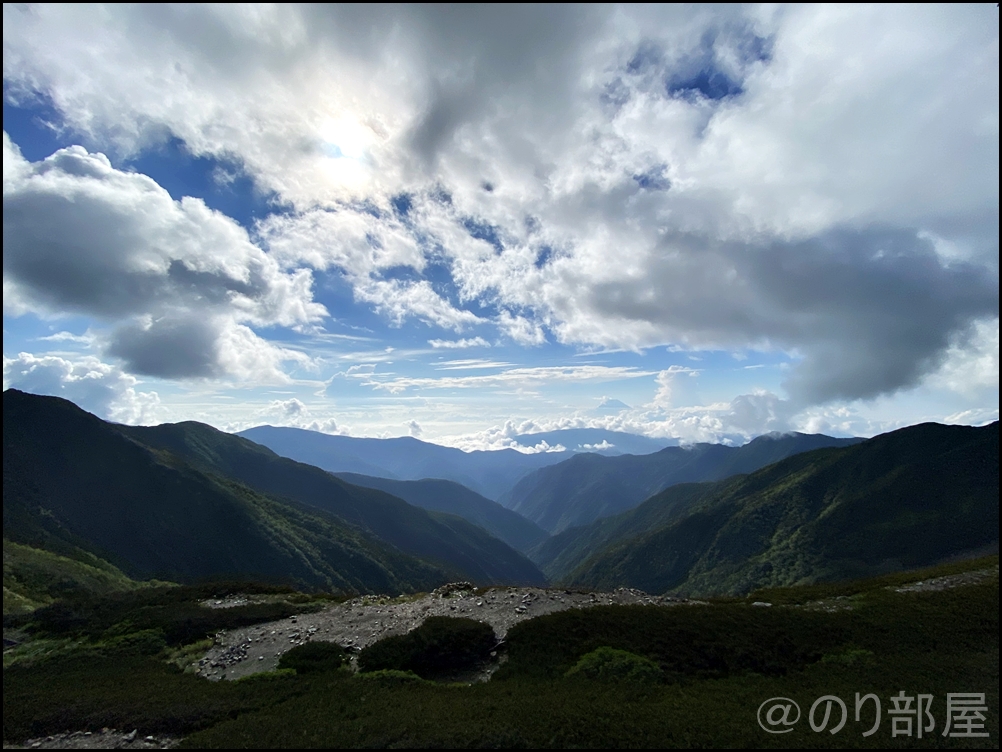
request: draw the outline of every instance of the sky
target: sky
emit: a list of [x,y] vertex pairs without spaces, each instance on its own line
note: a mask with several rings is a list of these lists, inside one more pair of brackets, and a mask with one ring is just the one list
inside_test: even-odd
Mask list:
[[413,436],[466,449],[503,448],[521,433],[594,426],[692,441],[742,441],[764,432],[792,430],[866,436],[927,420],[977,425],[999,418],[999,13],[995,5],[819,6],[108,6],[4,4],[3,387],[62,396],[111,421],[145,424],[197,419],[229,431],[267,423],[356,436]]

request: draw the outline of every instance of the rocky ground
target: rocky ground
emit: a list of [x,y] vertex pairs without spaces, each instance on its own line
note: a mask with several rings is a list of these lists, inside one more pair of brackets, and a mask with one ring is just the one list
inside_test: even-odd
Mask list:
[[[216,634],[216,643],[196,665],[194,670],[208,679],[235,679],[258,672],[274,670],[282,653],[293,647],[317,640],[333,641],[355,652],[384,637],[406,633],[431,616],[447,616],[471,618],[490,624],[500,642],[514,624],[534,617],[567,609],[616,604],[642,604],[675,605],[704,603],[666,596],[652,596],[637,590],[623,588],[609,593],[597,593],[522,587],[479,590],[467,583],[453,583],[421,597],[404,596],[396,597],[364,596],[317,612]],[[218,608],[234,606],[247,601],[243,596],[230,599],[207,601],[205,605]]]
[[[692,605],[706,602],[663,596],[652,596],[638,590],[623,588],[607,593],[531,588],[498,588],[479,590],[467,583],[453,583],[421,597],[364,596],[345,603],[331,606],[322,611],[217,634],[216,643],[192,668],[207,679],[235,679],[255,673],[276,669],[281,654],[291,648],[313,640],[333,641],[355,652],[384,637],[406,633],[431,616],[451,616],[471,618],[491,624],[500,642],[514,624],[534,617],[567,609],[616,604]],[[977,583],[999,575],[995,568],[935,578],[893,588],[897,592],[940,590]],[[842,597],[809,604],[813,608],[832,612],[852,608],[851,599]],[[221,609],[249,602],[245,595],[223,600],[207,601],[205,605]],[[753,606],[771,606],[762,601]]]
[[140,736],[136,730],[127,732],[111,729],[103,729],[99,732],[70,732],[28,740],[20,745],[3,745],[3,749],[134,749],[139,750],[168,749],[177,745],[180,739],[163,736]]
[[999,567],[992,568],[939,577],[913,583],[904,586],[892,588],[897,592],[901,593],[908,592],[939,591],[966,585],[978,584],[990,578],[999,578]]

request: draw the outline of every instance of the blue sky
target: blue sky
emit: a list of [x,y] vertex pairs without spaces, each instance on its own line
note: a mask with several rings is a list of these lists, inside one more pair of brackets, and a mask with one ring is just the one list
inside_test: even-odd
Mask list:
[[508,447],[519,433],[589,425],[679,439],[739,441],[772,429],[867,435],[925,420],[979,424],[998,417],[998,25],[991,6],[882,8],[832,7],[318,7],[4,6],[4,386],[64,396],[107,418],[133,424],[196,419],[233,431],[266,422],[369,437],[409,435],[471,449]]

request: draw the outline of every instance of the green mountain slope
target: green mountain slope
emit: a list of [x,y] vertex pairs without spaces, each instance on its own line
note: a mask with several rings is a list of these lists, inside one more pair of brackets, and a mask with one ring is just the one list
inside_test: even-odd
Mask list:
[[591,557],[616,541],[624,541],[638,537],[660,528],[678,518],[697,503],[716,494],[723,483],[683,483],[671,487],[659,494],[652,500],[622,514],[600,519],[590,524],[570,528],[538,544],[528,551],[528,555],[553,582],[562,581]]
[[427,479],[413,481],[401,481],[349,473],[337,473],[338,477],[354,485],[382,490],[426,510],[455,514],[480,527],[517,550],[524,552],[550,536],[537,525],[516,513],[454,481]]
[[287,499],[320,509],[371,533],[403,552],[437,564],[459,578],[482,584],[545,584],[545,577],[531,561],[484,530],[462,519],[427,511],[383,491],[351,485],[321,469],[279,456],[269,449],[244,438],[224,433],[204,424],[187,422],[153,427],[121,427],[123,432],[146,445],[170,452],[204,471],[233,478],[258,492],[277,498]]
[[652,454],[612,456],[580,454],[558,464],[536,470],[520,480],[500,502],[553,534],[631,509],[662,490],[680,483],[720,480],[738,474],[751,472],[798,453],[824,447],[845,446],[858,443],[860,439],[838,439],[822,435],[791,433],[760,436],[742,447],[703,443],[685,447],[669,447]]
[[15,542],[60,553],[82,550],[109,561],[132,578],[155,578],[185,582],[207,577],[251,578],[292,582],[303,586],[368,591],[425,590],[450,577],[444,570],[405,554],[321,510],[270,498],[230,479],[204,473],[176,455],[137,443],[119,427],[102,421],[65,400],[4,391],[4,450],[3,459],[4,537]]
[[83,594],[100,595],[143,587],[145,583],[136,582],[112,565],[94,556],[81,551],[73,558],[3,539],[3,607],[5,615],[31,611],[61,598]]
[[[686,488],[671,488],[620,517],[566,536],[567,552],[557,550],[561,540],[547,542],[547,569],[556,571],[555,561],[576,566],[565,580],[597,589],[628,585],[652,592],[741,593],[753,588],[866,576],[929,563],[998,544],[998,423],[979,428],[924,424],[885,434],[851,447],[819,450],[794,456],[747,476]],[[603,548],[578,564],[588,536]]]

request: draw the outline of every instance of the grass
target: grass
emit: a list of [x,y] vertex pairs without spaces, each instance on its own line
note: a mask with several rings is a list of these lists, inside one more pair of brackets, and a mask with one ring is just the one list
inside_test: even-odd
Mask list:
[[103,594],[118,591],[125,591],[160,583],[145,583],[134,581],[112,565],[82,551],[77,552],[83,561],[3,539],[4,614],[26,613],[60,599],[88,593]]
[[[287,669],[245,681],[212,683],[183,672],[169,661],[185,653],[184,643],[151,654],[155,643],[139,629],[108,635],[108,612],[156,614],[164,636],[171,630],[170,609],[158,609],[146,590],[89,611],[95,621],[54,633],[43,621],[28,626],[38,641],[63,641],[58,659],[40,657],[4,668],[4,737],[7,742],[68,730],[96,730],[106,726],[182,735],[184,747],[735,747],[998,746],[998,578],[941,592],[896,592],[887,586],[986,567],[981,560],[873,580],[760,593],[774,608],[752,608],[747,600],[721,600],[705,606],[600,607],[556,613],[521,623],[507,634],[507,661],[489,683],[466,686],[430,682],[398,670],[355,675],[337,668],[295,674]],[[985,692],[989,739],[965,740],[932,735],[922,740],[890,736],[889,698],[901,691],[934,695],[933,712],[941,731],[947,692]],[[788,735],[768,735],[756,724],[756,709],[769,697],[791,697],[807,713],[815,698],[835,694],[848,704],[851,719],[837,736],[812,732],[805,719]],[[858,725],[851,717],[856,692],[882,697],[884,715],[880,731],[870,738],[860,734],[873,723],[869,714]],[[573,667],[609,664],[614,675],[616,661],[648,667],[631,682],[629,668],[614,680]],[[853,608],[829,613],[795,605],[848,595]],[[252,614],[220,608],[235,625]],[[173,610],[182,605],[174,588],[167,597]]]

